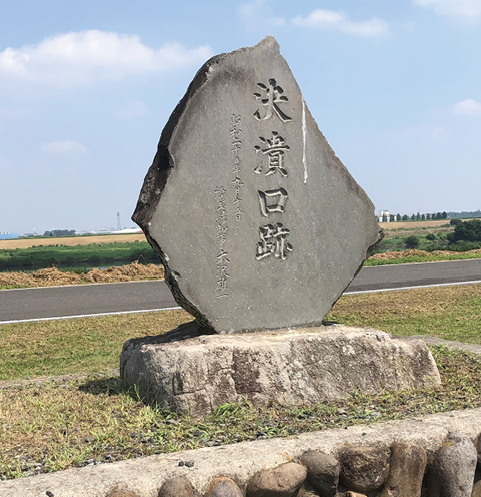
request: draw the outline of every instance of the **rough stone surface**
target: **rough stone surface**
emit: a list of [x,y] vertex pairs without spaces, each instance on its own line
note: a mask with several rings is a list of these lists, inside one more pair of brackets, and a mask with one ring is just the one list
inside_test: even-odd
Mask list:
[[373,447],[353,447],[344,450],[340,457],[341,467],[341,475],[340,480],[343,486],[358,492],[368,493],[381,487],[385,482],[389,473],[389,450]]
[[115,490],[111,492],[105,497],[139,497],[138,494],[132,492],[127,490]]
[[[318,450],[335,456],[347,446],[374,446],[388,449],[395,440],[423,447],[429,453],[435,453],[451,431],[461,432],[473,440],[477,440],[481,431],[481,408],[477,408],[374,424],[352,426],[346,429],[333,429],[307,433],[294,437],[262,440],[144,457],[111,463],[90,466],[0,482],[0,495],[11,497],[45,497],[47,489],[57,497],[104,497],[115,487],[128,489],[142,497],[157,497],[158,491],[167,479],[185,475],[202,496],[214,478],[224,475],[233,479],[243,488],[252,476],[263,469],[276,467],[289,460],[298,460],[306,450]],[[191,469],[178,465],[179,460],[195,460],[195,467]]]
[[332,150],[309,112],[299,88],[273,37],[267,37],[257,45],[214,57],[200,69],[163,130],[153,163],[146,176],[133,219],[141,227],[165,266],[166,280],[177,302],[205,325],[220,333],[238,332],[301,326],[317,326],[355,276],[371,247],[383,237],[374,215],[374,206]]
[[301,487],[296,497],[319,497],[319,495],[317,491],[309,482],[310,481],[306,481]]
[[206,492],[205,497],[243,497],[243,493],[239,487],[232,479],[224,477],[220,477],[213,480],[209,486]]
[[129,340],[124,345],[121,357],[121,377],[125,385],[138,385],[142,396],[149,401],[155,401],[163,408],[173,411],[203,415],[227,402],[240,402],[245,398],[257,405],[266,405],[271,399],[286,405],[298,405],[347,397],[357,389],[367,393],[375,393],[383,389],[392,390],[440,383],[440,377],[431,353],[423,341],[392,339],[386,333],[371,329],[347,327],[339,325],[271,332],[225,335],[196,335],[196,323],[191,323],[180,327],[171,334]]
[[160,489],[158,493],[158,497],[197,497],[197,494],[192,486],[188,477],[184,476],[180,476],[166,480]]
[[295,495],[307,477],[307,471],[305,467],[297,463],[289,462],[274,469],[266,470],[262,470],[251,478],[247,486],[246,493],[246,497],[291,497]]
[[399,442],[394,442],[391,448],[391,455],[390,472],[385,487],[379,497],[421,497],[422,485],[427,462],[427,455],[425,450],[421,447]]
[[465,435],[461,433],[450,433],[447,438],[442,447],[438,452],[434,461],[433,468],[433,473],[434,477],[432,483],[439,486],[439,495],[442,497],[471,497],[474,481],[477,459],[477,451],[471,440]]
[[365,494],[361,494],[356,492],[349,491],[347,492],[346,493],[346,497],[366,497]]
[[477,457],[478,463],[481,467],[481,435],[478,440],[477,447]]
[[317,491],[320,497],[332,497],[336,495],[339,481],[340,467],[339,461],[334,456],[317,451],[308,451],[301,456],[300,461],[308,470],[308,474],[307,479]]

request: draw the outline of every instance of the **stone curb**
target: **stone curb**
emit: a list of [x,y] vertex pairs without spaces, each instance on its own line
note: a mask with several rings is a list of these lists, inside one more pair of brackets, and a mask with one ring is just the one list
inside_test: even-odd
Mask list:
[[[231,477],[243,490],[251,477],[260,470],[274,468],[287,461],[296,460],[307,450],[319,450],[336,456],[346,446],[370,446],[387,448],[395,441],[422,446],[431,458],[450,432],[459,432],[465,434],[476,444],[481,430],[481,408],[468,410],[457,411],[371,425],[352,426],[346,429],[333,429],[303,434],[292,438],[263,440],[152,456],[112,463],[65,470],[59,472],[0,482],[0,495],[11,497],[83,497],[106,497],[113,489],[129,490],[141,497],[157,497],[158,490],[167,479],[178,476],[186,476],[198,492],[203,493],[214,478],[221,476]],[[193,461],[194,465],[179,466],[179,461]]]

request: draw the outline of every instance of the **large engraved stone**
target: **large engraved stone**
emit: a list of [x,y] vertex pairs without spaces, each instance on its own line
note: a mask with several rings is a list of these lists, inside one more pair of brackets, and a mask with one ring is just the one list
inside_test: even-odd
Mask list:
[[323,318],[357,273],[370,249],[382,236],[371,201],[337,157],[318,128],[308,109],[301,92],[274,38],[267,37],[257,45],[212,58],[200,69],[163,130],[153,163],[145,179],[133,220],[138,223],[165,265],[167,281],[177,302],[207,326],[219,333],[320,325]]

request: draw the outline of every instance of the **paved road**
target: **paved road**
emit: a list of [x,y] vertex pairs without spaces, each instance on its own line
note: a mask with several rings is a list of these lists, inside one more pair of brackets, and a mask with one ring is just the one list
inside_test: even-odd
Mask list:
[[[12,321],[17,321],[104,314],[140,312],[173,308],[178,307],[164,281],[75,286],[37,289],[9,290],[0,291],[0,325]],[[454,261],[418,264],[389,265],[363,268],[345,293],[367,292],[461,283],[481,281],[481,259],[476,260]]]

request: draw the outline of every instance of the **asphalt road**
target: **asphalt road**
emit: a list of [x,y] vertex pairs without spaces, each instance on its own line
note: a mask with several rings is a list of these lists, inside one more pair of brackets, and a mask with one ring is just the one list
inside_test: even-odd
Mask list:
[[[0,291],[0,324],[16,321],[54,319],[81,316],[138,312],[178,308],[169,290],[163,281],[73,286],[49,288],[9,290]],[[362,269],[345,293],[359,293],[451,284],[474,282],[481,282],[481,259],[476,260],[451,261],[417,264],[392,265],[368,267]]]

